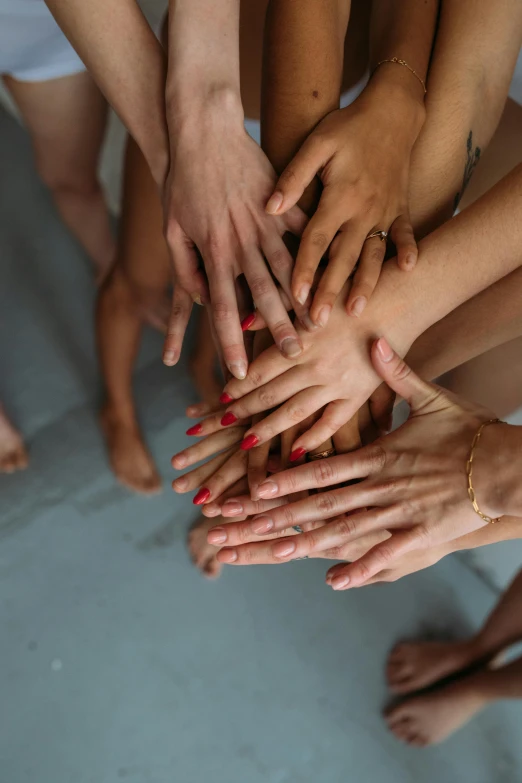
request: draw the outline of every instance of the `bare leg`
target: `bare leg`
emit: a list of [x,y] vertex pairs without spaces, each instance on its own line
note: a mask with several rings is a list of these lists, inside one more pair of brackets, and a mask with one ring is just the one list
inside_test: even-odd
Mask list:
[[97,166],[105,128],[107,107],[103,97],[87,73],[82,73],[42,82],[20,82],[6,75],[5,82],[21,112],[31,137],[37,169],[41,178],[50,190],[62,219],[82,245],[94,263],[98,279],[103,279],[114,259],[115,243],[110,227],[108,214],[103,194],[97,176]]
[[190,374],[195,387],[201,400],[209,405],[211,410],[219,406],[219,400],[223,387],[223,382],[216,364],[216,352],[207,312],[202,308],[197,309],[198,316],[196,340],[196,344],[189,363]]
[[453,643],[403,643],[396,646],[392,651],[388,660],[386,673],[390,689],[396,693],[408,693],[421,689],[471,666],[492,661],[505,649],[522,638],[522,570],[505,592],[479,632],[471,639]]
[[216,555],[220,548],[207,543],[207,534],[210,529],[216,525],[219,525],[222,518],[218,517],[211,518],[201,517],[190,529],[187,538],[187,546],[193,563],[201,572],[206,577],[210,579],[216,579],[220,574],[223,565],[217,560]]
[[9,419],[1,403],[0,404],[0,473],[11,473],[16,471],[25,469],[28,464],[28,459],[22,438]]

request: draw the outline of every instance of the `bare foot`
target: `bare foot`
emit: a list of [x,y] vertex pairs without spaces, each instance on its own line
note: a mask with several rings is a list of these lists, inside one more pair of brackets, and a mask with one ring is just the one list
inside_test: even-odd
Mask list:
[[25,469],[28,464],[28,458],[21,435],[10,422],[0,404],[0,473],[12,473],[16,471]]
[[111,466],[119,482],[135,492],[148,495],[158,493],[161,489],[161,479],[158,473],[153,459],[143,439],[141,432],[137,423],[127,423],[114,416],[108,408],[104,408],[100,415],[102,429],[105,435]]
[[214,367],[214,360],[210,363],[205,359],[200,359],[196,354],[189,362],[189,370],[192,381],[200,398],[203,402],[208,404],[211,410],[219,409],[220,405],[219,398],[222,392],[224,383],[219,378]]
[[206,577],[210,579],[216,579],[220,574],[222,566],[217,560],[216,555],[219,550],[219,548],[212,545],[207,542],[207,534],[209,530],[217,524],[216,518],[208,519],[202,516],[191,528],[188,534],[187,540],[187,544],[191,558],[194,564],[201,572]]
[[470,640],[446,643],[434,642],[402,643],[395,646],[389,656],[386,667],[386,676],[389,687],[392,692],[398,694],[405,694],[425,688],[441,680],[466,669],[474,664],[486,660],[475,639]]
[[409,744],[421,747],[442,742],[471,719],[476,713],[484,707],[487,701],[480,688],[480,672],[437,689],[432,692],[412,697],[391,710],[384,716],[389,728],[398,739]]

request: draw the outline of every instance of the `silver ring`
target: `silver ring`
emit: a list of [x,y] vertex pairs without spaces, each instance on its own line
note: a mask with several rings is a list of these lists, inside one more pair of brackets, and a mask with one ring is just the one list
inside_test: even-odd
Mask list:
[[376,230],[372,232],[366,237],[366,240],[378,237],[382,241],[386,241],[388,237],[388,232],[383,230]]

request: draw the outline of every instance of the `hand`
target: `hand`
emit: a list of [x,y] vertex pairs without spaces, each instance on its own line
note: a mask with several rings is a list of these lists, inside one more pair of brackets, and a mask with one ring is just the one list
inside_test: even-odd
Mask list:
[[380,238],[365,239],[374,230],[388,230],[397,252],[399,266],[405,270],[414,268],[417,258],[417,248],[408,211],[410,156],[426,114],[415,84],[414,94],[393,82],[394,73],[381,71],[374,75],[360,97],[348,107],[333,112],[320,122],[282,174],[267,205],[269,214],[280,216],[296,205],[307,187],[317,174],[324,186],[316,214],[311,218],[301,241],[293,274],[292,287],[295,299],[302,303],[307,301],[320,260],[329,248],[329,263],[314,296],[309,315],[315,324],[323,326],[327,323],[334,302],[359,260],[346,308],[351,315],[361,315],[377,283],[387,246]]
[[347,421],[353,417],[381,382],[370,361],[369,345],[381,333],[393,334],[393,343],[404,354],[409,346],[402,333],[408,319],[397,317],[392,308],[384,313],[384,308],[371,306],[363,319],[352,319],[346,314],[340,298],[334,306],[331,318],[327,326],[311,335],[303,329],[299,330],[304,349],[302,354],[290,362],[282,358],[274,348],[266,350],[251,365],[246,379],[242,381],[232,380],[225,386],[225,399],[232,400],[226,411],[239,418],[245,418],[274,407],[281,406],[246,432],[244,447],[252,447],[263,443],[326,406],[319,420],[307,431],[294,441],[292,454],[294,459],[318,447],[336,433]]
[[[389,530],[392,536],[374,547],[354,564],[333,567],[331,585],[335,589],[360,586],[380,572],[394,567],[399,558],[412,551],[433,549],[481,528],[485,523],[473,509],[467,494],[466,464],[474,436],[481,423],[495,417],[488,409],[460,399],[417,377],[391,349],[384,339],[379,339],[372,348],[372,360],[377,372],[393,391],[405,398],[411,409],[409,420],[397,430],[355,453],[323,460],[273,476],[257,489],[260,497],[277,499],[297,491],[334,485],[350,480],[363,479],[360,483],[313,496],[303,501],[283,506],[250,521],[227,525],[227,547],[232,547],[235,563],[280,562],[345,544],[375,531]],[[505,513],[517,514],[506,499],[514,493],[499,491],[499,476],[491,468],[491,460],[496,464],[503,481],[515,483],[513,469],[509,478],[500,457],[502,444],[509,436],[510,425],[495,425],[485,429],[475,457],[473,477],[480,509],[493,518]],[[293,538],[285,557],[270,555],[266,543],[239,545],[254,534],[263,535],[319,519],[333,519],[319,530]],[[228,555],[222,550],[223,563]]]
[[[244,274],[255,304],[265,320],[281,353],[291,358],[301,352],[300,341],[283,304],[270,270],[291,299],[291,274],[294,262],[282,238],[288,231],[300,236],[307,219],[297,206],[277,219],[266,214],[265,206],[275,181],[275,172],[261,149],[245,132],[241,108],[230,95],[224,97],[218,92],[207,97],[201,109],[193,108],[189,117],[183,116],[169,124],[171,139],[171,164],[164,195],[165,232],[172,256],[177,282],[197,302],[210,304],[215,329],[227,367],[235,378],[245,378],[248,365],[243,340],[235,286],[236,278]],[[179,338],[167,344],[165,352],[172,364],[179,358],[180,342]],[[199,271],[198,251],[202,257],[209,288],[208,292]],[[305,319],[307,307],[291,300],[297,316]]]

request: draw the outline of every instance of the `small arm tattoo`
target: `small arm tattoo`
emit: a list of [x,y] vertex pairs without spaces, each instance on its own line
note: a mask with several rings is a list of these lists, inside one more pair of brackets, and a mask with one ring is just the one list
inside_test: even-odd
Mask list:
[[467,160],[465,165],[462,183],[460,191],[456,194],[454,202],[454,211],[456,210],[468,185],[474,170],[480,161],[481,152],[481,148],[477,146],[473,150],[473,140],[472,131],[470,130],[467,142]]

